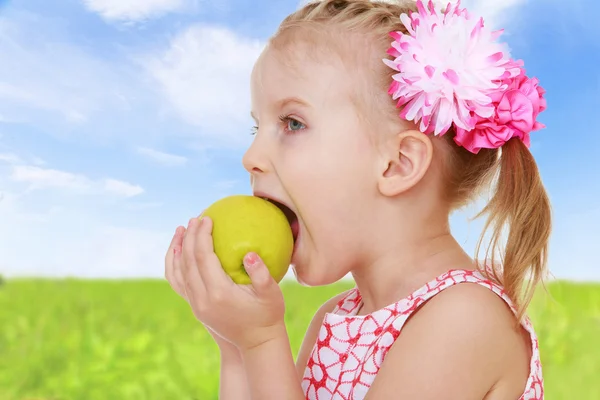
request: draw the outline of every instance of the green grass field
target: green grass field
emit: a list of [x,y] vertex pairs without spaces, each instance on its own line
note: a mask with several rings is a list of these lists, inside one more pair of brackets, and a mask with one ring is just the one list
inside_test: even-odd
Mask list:
[[[50,399],[73,400],[180,400],[189,399],[208,400],[217,398],[219,361],[215,345],[183,301],[179,299],[163,281],[75,281],[13,280],[0,285],[0,400]],[[535,324],[540,339],[547,400],[600,400],[600,285],[559,283],[549,285],[550,296],[539,293],[529,313]],[[306,288],[293,283],[284,283],[287,306],[287,319],[293,351],[297,351],[308,323],[317,307],[325,300],[349,287],[350,283],[323,288]]]

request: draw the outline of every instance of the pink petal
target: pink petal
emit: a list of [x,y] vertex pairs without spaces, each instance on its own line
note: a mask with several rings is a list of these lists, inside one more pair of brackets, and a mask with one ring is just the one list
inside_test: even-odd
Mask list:
[[459,83],[459,77],[457,73],[452,69],[447,69],[443,74],[444,77],[450,82],[455,85],[458,85]]
[[389,87],[388,94],[390,94],[390,95],[394,93],[399,89],[400,83],[397,81],[393,80]]
[[432,102],[430,99],[430,95],[429,94],[425,94],[425,106],[427,107],[431,107],[433,103]]
[[483,18],[480,18],[479,20],[473,29],[471,33],[470,38],[473,39],[477,36],[480,35],[481,31],[484,26]]
[[405,14],[400,15],[400,19],[403,24],[409,33],[411,35],[415,35],[415,33],[411,18],[407,17],[409,16]]
[[425,127],[429,127],[431,120],[431,116],[429,115],[427,115],[422,118],[422,122],[421,122]]
[[425,18],[426,16],[427,18],[427,12],[423,4],[422,0],[417,0],[416,4],[418,11],[419,15]]
[[425,72],[429,78],[432,78],[435,72],[435,68],[432,66],[431,65],[427,65],[425,68]]
[[456,2],[454,9],[454,14],[460,17],[461,11],[465,11],[467,10],[462,10],[460,9],[460,5],[461,1],[460,0]]
[[412,25],[415,30],[420,26],[420,19],[417,17],[415,17],[412,21]]
[[404,34],[401,32],[397,31],[393,31],[389,33],[390,36],[397,41],[401,41],[402,38]]
[[497,52],[497,53],[490,55],[487,59],[487,61],[493,64],[494,64],[501,60],[504,56],[505,55],[501,52]]
[[504,29],[499,29],[490,33],[491,39],[494,40],[498,39],[504,32]]
[[397,71],[399,71],[398,67],[397,66],[395,61],[393,60],[385,59],[381,60],[388,66],[393,69]]
[[432,0],[429,0],[428,7],[431,14],[432,15],[437,15],[434,4]]
[[405,117],[408,121],[413,120],[422,107],[425,101],[425,96],[421,95],[414,98],[410,103],[409,102],[405,108],[406,110]]
[[444,20],[452,11],[452,4],[449,2],[446,7],[445,9],[444,16]]
[[395,47],[391,47],[385,52],[389,55],[393,57],[397,57],[401,56],[402,52],[401,54],[397,49],[393,48]]

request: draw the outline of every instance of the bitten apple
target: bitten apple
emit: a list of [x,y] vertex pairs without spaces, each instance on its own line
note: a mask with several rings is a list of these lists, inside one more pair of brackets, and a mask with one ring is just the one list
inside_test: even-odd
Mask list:
[[259,255],[277,283],[281,281],[289,268],[294,247],[294,240],[289,221],[283,211],[273,203],[259,197],[247,195],[232,195],[216,201],[205,210],[200,217],[209,216],[213,222],[213,229],[212,234],[215,252],[225,272],[238,284],[251,284],[250,279],[244,268],[243,259],[247,253],[254,252]]

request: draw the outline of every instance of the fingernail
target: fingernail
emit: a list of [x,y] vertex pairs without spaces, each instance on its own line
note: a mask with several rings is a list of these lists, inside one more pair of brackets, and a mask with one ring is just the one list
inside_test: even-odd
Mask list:
[[255,253],[249,253],[245,256],[244,260],[244,264],[248,267],[252,267],[256,266],[259,262],[260,260],[259,256]]
[[191,227],[195,220],[195,218],[191,218],[188,223],[188,229]]

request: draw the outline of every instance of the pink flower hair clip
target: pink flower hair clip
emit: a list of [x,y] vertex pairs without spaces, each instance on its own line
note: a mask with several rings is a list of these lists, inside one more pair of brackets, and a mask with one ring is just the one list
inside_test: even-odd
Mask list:
[[403,14],[399,17],[409,33],[395,32],[389,33],[394,39],[388,52],[395,60],[383,59],[384,63],[396,71],[388,92],[397,103],[402,118],[419,124],[419,129],[426,134],[444,135],[453,125],[456,132],[455,142],[473,153],[478,153],[481,148],[498,148],[512,138],[517,137],[529,148],[530,142],[529,133],[545,127],[537,121],[538,114],[546,109],[545,90],[538,85],[538,79],[526,77],[522,62],[511,59],[505,44],[495,42],[503,31],[490,31],[484,27],[483,18],[472,18],[465,9],[460,9],[460,0],[453,6],[450,2],[444,12],[437,12],[431,0],[426,8],[421,0],[417,0],[418,13]]

